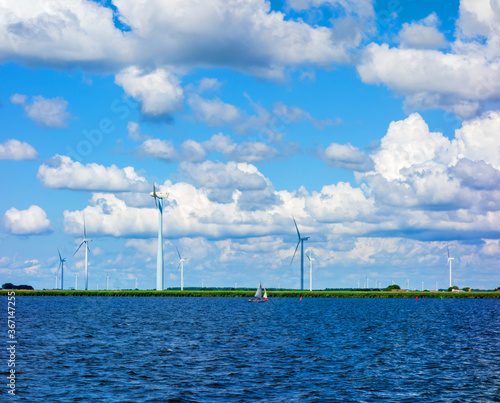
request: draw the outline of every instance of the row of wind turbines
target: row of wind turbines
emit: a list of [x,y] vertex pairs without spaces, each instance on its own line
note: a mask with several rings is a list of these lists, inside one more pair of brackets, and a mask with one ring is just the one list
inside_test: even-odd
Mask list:
[[[158,217],[159,221],[158,228],[157,268],[156,283],[156,290],[164,290],[164,271],[163,248],[163,200],[168,198],[169,192],[156,191],[156,187],[153,183],[153,190],[149,195],[154,198],[155,205],[158,209]],[[300,244],[301,249],[300,254],[301,258],[300,265],[301,270],[300,291],[304,290],[304,241],[310,240],[310,237],[302,237],[295,219],[292,214],[292,218],[297,232],[298,240],[295,250],[290,263],[291,266]],[[88,290],[88,253],[90,250],[88,244],[93,239],[87,238],[85,222],[85,217],[83,217],[83,239],[73,255],[74,257],[81,247],[85,245],[85,290]],[[176,250],[179,257],[178,270],[180,267],[181,277],[181,290],[184,290],[184,263],[189,258],[183,258],[179,250],[176,246]],[[309,261],[309,290],[312,291],[313,267],[313,261],[316,261],[312,256],[312,250],[309,254],[305,254]],[[60,261],[59,267],[61,271],[61,289],[64,289],[64,264],[67,258],[62,258],[58,248],[58,253]],[[454,258],[450,257],[449,247],[448,246],[449,279],[450,287],[452,287],[452,261]],[[75,274],[75,290],[76,288],[77,274]],[[56,289],[57,287],[57,274],[56,276]]]
[[[163,227],[162,229],[163,202],[168,196],[168,192],[157,192],[154,184],[153,187],[153,192],[149,193],[155,199],[155,204],[159,211],[158,247],[157,258],[157,290],[163,290],[164,278],[163,245]],[[90,250],[88,243],[92,241],[92,239],[88,238],[86,232],[85,217],[83,217],[83,239],[73,255],[74,257],[81,247],[85,245],[85,290],[88,290],[88,253]],[[178,248],[176,246],[176,250],[179,257],[178,270],[180,267],[181,275],[181,290],[184,290],[184,263],[189,259],[186,257],[182,257]],[[61,256],[59,249],[58,250],[58,254],[60,262],[59,267],[61,274],[61,289],[64,289],[64,264],[67,260]],[[75,290],[77,287],[77,275],[75,272]],[[109,289],[109,276],[107,276],[108,286]],[[57,273],[56,275],[56,289],[57,287]],[[136,280],[136,289],[137,287],[137,278]]]

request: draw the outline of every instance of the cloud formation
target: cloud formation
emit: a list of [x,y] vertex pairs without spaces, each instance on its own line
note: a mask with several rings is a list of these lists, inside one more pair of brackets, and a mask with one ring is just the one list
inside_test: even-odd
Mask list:
[[52,188],[62,188],[78,190],[107,191],[144,191],[149,189],[149,184],[145,178],[138,175],[133,167],[128,167],[121,169],[114,165],[107,167],[94,163],[84,165],[76,161],[72,161],[70,157],[61,155],[56,155],[43,163],[38,169],[37,178],[41,181],[44,186]]
[[22,106],[27,116],[35,122],[39,126],[45,128],[62,128],[67,127],[67,122],[71,117],[70,113],[66,111],[68,105],[67,101],[60,97],[58,97],[51,99],[47,99],[42,96],[36,96],[32,97],[32,101],[28,103],[28,97],[20,94],[13,94],[10,98],[11,102]]
[[228,1],[222,0],[212,0],[203,2],[183,1],[173,1],[167,9],[161,0],[151,0],[146,8],[131,0],[117,0],[113,2],[121,25],[127,29],[123,33],[113,22],[113,10],[96,2],[77,0],[70,5],[54,0],[28,0],[21,4],[17,2],[6,2],[0,8],[0,52],[3,61],[21,61],[32,65],[77,66],[90,70],[113,70],[133,66],[143,67],[175,65],[187,68],[198,67],[230,67],[251,74],[274,79],[282,79],[284,67],[310,63],[325,65],[348,61],[350,49],[359,45],[359,28],[373,16],[373,7],[370,1],[331,2],[345,17],[333,24],[333,28],[309,25],[300,20],[289,19],[281,12],[271,11],[270,4],[261,0]]
[[15,235],[39,235],[49,233],[53,231],[46,213],[43,209],[36,205],[32,205],[26,210],[19,210],[13,207],[7,210],[3,218],[4,227],[7,233]]
[[497,22],[500,17],[500,8],[495,1],[481,0],[461,0],[460,5],[460,14],[456,24],[456,40],[450,44],[450,50],[445,52],[435,49],[444,46],[443,37],[437,30],[437,19],[432,14],[422,21],[404,25],[399,37],[402,46],[392,48],[386,43],[381,44],[371,43],[362,52],[362,57],[357,69],[363,82],[374,84],[384,83],[398,95],[405,97],[405,109],[410,112],[419,109],[441,108],[466,119],[477,116],[482,110],[486,102],[499,100],[500,94],[500,79],[498,73],[500,69],[500,30]]
[[8,139],[2,144],[0,144],[0,160],[36,160],[38,156],[37,152],[30,144],[14,139]]

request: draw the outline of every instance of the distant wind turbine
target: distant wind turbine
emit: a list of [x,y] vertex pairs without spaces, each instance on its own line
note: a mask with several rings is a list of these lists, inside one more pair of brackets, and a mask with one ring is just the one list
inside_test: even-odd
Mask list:
[[[182,258],[178,248],[176,247],[177,252],[179,257],[179,260],[178,269],[180,265],[181,273],[181,290],[183,290],[184,286],[183,268],[183,263],[189,259],[187,258]],[[236,286],[235,287],[236,289]]]
[[153,185],[153,190],[150,194],[155,200],[155,204],[158,209],[159,213],[158,243],[157,258],[157,290],[163,290],[164,282],[164,275],[163,252],[163,234],[162,227],[163,199],[165,199],[169,196],[167,192],[157,192],[154,183]]
[[309,260],[310,270],[310,291],[312,291],[312,269],[313,263],[311,263],[315,260],[312,256],[312,251],[310,251],[308,255],[307,253],[306,255]]
[[75,290],[77,290],[77,282],[78,274],[76,273],[74,273],[75,279]]
[[58,289],[58,277],[56,272],[55,275],[55,289]]
[[452,287],[452,260],[455,258],[450,257],[449,247],[447,247],[448,256],[449,270],[449,287]]
[[61,289],[64,289],[64,283],[63,285],[64,275],[64,263],[66,260],[66,258],[62,258],[58,248],[58,253],[60,261],[61,277]]
[[290,265],[292,264],[299,245],[301,246],[301,290],[303,290],[304,274],[304,253],[303,242],[311,238],[309,237],[301,237],[298,227],[295,220],[293,216],[292,216],[296,229],[298,237],[298,242],[293,256]]
[[81,247],[81,246],[85,244],[85,290],[88,290],[88,251],[90,250],[88,246],[88,242],[92,241],[92,239],[88,239],[86,234],[85,217],[83,217],[83,233],[84,235],[83,240],[75,252],[73,256],[78,252]]

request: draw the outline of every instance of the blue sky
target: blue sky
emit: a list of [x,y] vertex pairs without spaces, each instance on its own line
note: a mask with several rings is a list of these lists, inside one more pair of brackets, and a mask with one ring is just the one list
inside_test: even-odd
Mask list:
[[164,216],[165,287],[180,287],[175,246],[189,259],[185,265],[185,286],[255,286],[261,280],[267,287],[300,287],[299,258],[290,264],[297,240],[292,218],[294,214],[303,236],[311,236],[304,249],[314,255],[314,288],[355,287],[369,277],[370,285],[395,283],[431,289],[448,286],[447,247],[453,256],[454,285],[490,289],[499,286],[500,162],[500,50],[499,7],[488,1],[441,2],[346,0],[233,1],[212,0],[201,3],[149,0],[143,7],[130,0],[100,1],[76,0],[70,9],[56,0],[28,1],[0,5],[0,159],[4,196],[1,201],[0,272],[1,282],[26,283],[38,288],[54,288],[58,267],[57,248],[66,259],[65,288],[73,287],[75,273],[82,288],[84,253],[73,254],[81,241],[84,214],[88,236],[92,238],[89,269],[89,289],[104,288],[108,274],[111,288],[132,288],[137,277],[140,289],[155,288],[157,212],[149,194],[154,183],[169,194]]

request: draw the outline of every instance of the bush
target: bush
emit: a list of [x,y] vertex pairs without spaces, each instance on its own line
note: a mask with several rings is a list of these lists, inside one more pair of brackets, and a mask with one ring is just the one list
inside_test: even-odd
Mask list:
[[400,290],[400,286],[396,284],[391,284],[393,285],[390,285],[386,288],[383,290],[385,291]]

